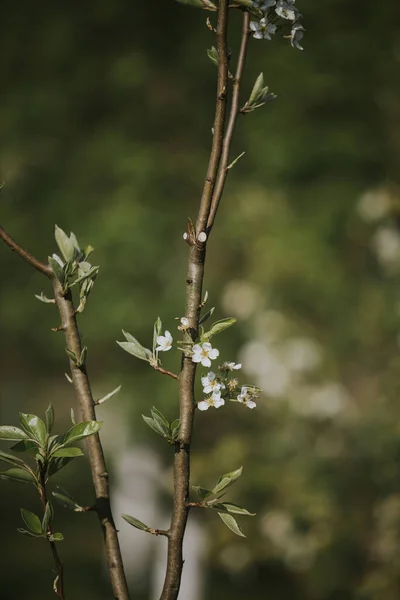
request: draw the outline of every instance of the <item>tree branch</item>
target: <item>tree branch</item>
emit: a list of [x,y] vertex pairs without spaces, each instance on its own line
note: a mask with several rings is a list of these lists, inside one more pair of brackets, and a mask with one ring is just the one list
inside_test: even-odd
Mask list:
[[15,252],[24,260],[29,264],[48,278],[52,279],[54,275],[52,270],[50,266],[41,262],[26,250],[18,244],[8,235],[4,229],[0,225],[0,238]]
[[209,163],[200,203],[200,207],[196,225],[196,237],[206,229],[216,178],[221,157],[225,124],[227,101],[228,67],[227,33],[228,15],[228,2],[224,0],[220,0],[219,4],[217,25],[216,29],[218,62],[217,93],[216,100],[216,108],[213,129],[213,140]]
[[[168,540],[167,568],[161,600],[176,600],[179,593],[183,564],[183,542],[189,510],[187,503],[189,499],[190,469],[190,451],[194,418],[195,403],[194,388],[196,365],[192,360],[190,355],[184,355],[179,379],[180,391],[180,438],[175,445],[174,464],[174,487],[173,510]],[[196,224],[196,238],[204,231],[208,220],[212,196],[221,156],[226,112],[226,101],[228,74],[227,30],[228,22],[228,0],[220,0],[219,5],[216,34],[217,32],[218,70],[216,106],[211,154]],[[199,240],[190,247],[186,283],[186,316],[190,323],[195,324],[192,330],[184,332],[184,341],[189,342],[196,338],[199,324],[207,237],[204,241]]]
[[[96,499],[96,509],[102,528],[105,541],[107,565],[115,600],[129,600],[129,595],[117,533],[112,514],[110,501],[108,475],[103,451],[99,435],[95,434],[86,439],[95,491]],[[64,331],[67,348],[77,356],[81,356],[82,346],[70,289],[64,296],[61,284],[54,275],[52,269],[39,261],[12,239],[0,225],[0,238],[29,264],[52,280],[53,284],[55,300],[62,322],[59,330]],[[83,420],[96,420],[95,406],[85,365],[78,366],[70,359],[71,376],[76,395],[80,405]],[[54,546],[53,554],[55,558],[56,549]]]
[[250,14],[244,11],[243,20],[241,44],[238,59],[237,67],[233,83],[232,100],[228,122],[225,135],[223,140],[222,151],[217,179],[211,203],[211,207],[207,223],[207,235],[214,223],[219,204],[224,188],[229,169],[229,157],[232,140],[237,118],[240,111],[240,87],[246,59],[248,43],[250,35],[249,24]]
[[[86,439],[96,498],[96,509],[102,528],[105,542],[107,566],[115,600],[129,600],[129,593],[126,580],[116,527],[114,523],[110,502],[108,475],[103,451],[99,435],[95,434]],[[81,356],[82,346],[70,290],[64,297],[62,287],[58,280],[54,277],[53,282],[55,299],[62,321],[62,326],[65,336],[67,348],[77,356]],[[89,380],[85,365],[78,366],[70,359],[70,367],[73,384],[77,398],[79,402],[83,420],[96,420],[95,408]]]

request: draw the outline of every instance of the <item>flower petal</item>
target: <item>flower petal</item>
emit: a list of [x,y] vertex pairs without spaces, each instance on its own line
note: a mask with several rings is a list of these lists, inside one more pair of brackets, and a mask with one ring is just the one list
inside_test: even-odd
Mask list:
[[245,403],[245,404],[248,408],[253,409],[256,407],[256,403],[255,402],[251,400],[247,400]]
[[204,401],[199,402],[197,406],[200,411],[204,411],[208,410],[209,406],[208,402],[204,400]]
[[218,408],[224,405],[225,404],[225,400],[223,398],[219,398],[214,400],[213,404],[215,408]]

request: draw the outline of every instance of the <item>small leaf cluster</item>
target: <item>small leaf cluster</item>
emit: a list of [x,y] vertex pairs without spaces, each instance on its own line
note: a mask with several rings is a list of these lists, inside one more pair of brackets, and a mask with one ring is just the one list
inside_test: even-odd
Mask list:
[[151,410],[151,417],[148,417],[142,414],[142,417],[146,424],[158,434],[172,444],[178,440],[180,428],[180,421],[181,420],[177,419],[170,423],[162,413],[157,409],[154,406]]
[[250,513],[248,510],[230,502],[222,502],[220,501],[225,494],[228,487],[235,483],[242,473],[242,466],[234,471],[221,475],[213,489],[210,490],[200,486],[192,486],[192,489],[201,500],[197,502],[191,502],[190,505],[199,507],[212,509],[216,511],[225,525],[237,535],[242,537],[246,537],[232,514],[247,516],[254,516],[256,513]]
[[[93,287],[99,271],[99,266],[93,266],[87,260],[94,249],[90,246],[82,250],[74,233],[72,231],[69,236],[60,228],[56,224],[55,229],[55,239],[61,254],[61,257],[56,254],[48,258],[49,264],[61,285],[64,295],[70,289],[77,285],[79,292],[79,304],[76,310],[79,313],[83,311],[86,305],[87,299]],[[35,297],[44,302],[52,302],[53,300],[46,298],[43,293]]]
[[64,537],[62,533],[51,533],[49,529],[53,520],[54,514],[53,508],[51,502],[47,502],[43,518],[41,519],[34,513],[21,507],[21,516],[25,526],[24,528],[18,528],[17,531],[23,535],[30,537],[41,538],[47,539],[51,542],[63,541]]
[[[98,432],[103,422],[93,421],[81,422],[73,425],[64,435],[52,435],[54,420],[54,408],[50,403],[45,412],[45,420],[33,414],[19,413],[20,427],[12,426],[0,426],[0,440],[16,442],[10,449],[13,453],[0,451],[0,460],[12,466],[11,468],[0,473],[0,478],[4,480],[32,484],[37,490],[43,500],[44,489],[49,479],[76,458],[83,455],[82,450],[74,444]],[[33,513],[22,508],[21,514],[27,529],[19,529],[20,533],[35,537],[47,537],[52,541],[58,541],[62,539],[61,534],[49,534],[48,530],[53,516],[53,511],[50,502],[46,502],[45,514],[42,521]],[[28,461],[20,457],[20,453],[28,455]]]
[[263,73],[260,73],[255,82],[251,93],[249,98],[241,109],[241,113],[249,113],[271,101],[275,99],[276,95],[269,92],[268,86],[264,86],[264,78]]

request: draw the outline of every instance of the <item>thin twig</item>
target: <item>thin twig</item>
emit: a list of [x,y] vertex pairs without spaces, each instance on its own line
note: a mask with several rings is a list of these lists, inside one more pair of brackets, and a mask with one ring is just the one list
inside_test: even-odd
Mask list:
[[177,380],[179,379],[179,375],[170,371],[167,370],[158,365],[152,365],[154,369],[158,371],[163,374],[167,375]]
[[153,535],[158,536],[162,536],[169,537],[169,531],[167,530],[162,530],[158,529],[148,528],[147,532]]
[[223,141],[222,152],[217,179],[212,199],[210,211],[207,222],[207,234],[210,231],[214,223],[219,204],[224,188],[229,169],[229,157],[232,140],[237,118],[240,111],[240,87],[246,58],[248,43],[250,35],[249,24],[249,20],[250,16],[248,12],[244,12],[243,17],[242,36],[236,71],[233,84],[232,99],[227,127]]
[[[64,570],[57,550],[56,543],[47,537],[50,547],[55,565],[56,566],[57,576],[54,582],[54,590],[59,600],[65,600],[64,583],[63,574]],[[48,501],[47,497],[45,473],[45,468],[41,465],[40,468],[38,486],[39,495],[43,506],[43,510],[45,514]],[[49,536],[53,534],[53,530],[50,522],[47,529],[44,533]]]
[[[183,564],[183,542],[189,510],[187,503],[189,499],[190,467],[190,449],[192,438],[195,405],[194,386],[196,366],[189,355],[184,354],[181,373],[179,377],[180,393],[180,436],[175,445],[174,464],[174,486],[173,511],[168,540],[167,570],[160,600],[176,600],[179,593]],[[216,106],[212,147],[208,169],[201,200],[196,226],[196,238],[204,231],[208,220],[212,196],[221,156],[225,123],[227,94],[228,72],[227,32],[228,18],[228,0],[220,0],[219,4],[217,24],[218,72]],[[186,283],[186,318],[195,326],[189,331],[184,332],[184,341],[190,343],[196,338],[199,324],[206,246],[206,242],[194,244],[190,247]]]
[[50,266],[43,263],[37,259],[31,254],[26,250],[14,241],[4,229],[0,225],[0,238],[15,252],[30,265],[50,279],[52,279],[54,275],[52,270]]
[[[111,509],[107,468],[99,435],[95,434],[86,439],[96,498],[96,508],[102,528],[105,541],[107,566],[109,573],[114,596],[117,600],[129,600],[129,595],[117,533]],[[77,356],[81,356],[82,346],[70,290],[64,295],[61,284],[55,277],[53,283],[55,299],[61,317],[67,348]],[[83,420],[96,420],[95,408],[89,380],[85,365],[78,366],[70,359],[71,375],[76,395],[79,402]]]

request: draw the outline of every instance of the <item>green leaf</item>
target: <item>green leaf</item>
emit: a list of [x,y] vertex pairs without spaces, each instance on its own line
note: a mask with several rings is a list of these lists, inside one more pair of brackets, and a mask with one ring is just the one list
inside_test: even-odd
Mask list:
[[103,423],[100,421],[86,421],[73,426],[67,433],[64,438],[62,445],[64,446],[72,444],[74,442],[78,441],[96,433],[99,431]]
[[70,413],[71,419],[71,423],[72,421],[73,425],[76,425],[76,421],[74,412],[73,408],[71,408]]
[[82,254],[78,241],[76,236],[72,231],[70,234],[70,239],[76,251],[76,254]]
[[45,296],[43,292],[42,291],[40,295],[36,295],[35,293],[35,298],[36,298],[42,302],[45,303],[55,303],[55,300],[53,299],[51,299]]
[[207,504],[210,508],[217,510],[219,512],[230,513],[237,514],[245,516],[255,516],[256,513],[251,513],[244,508],[232,503],[227,502],[221,503],[213,503],[211,502]]
[[59,504],[65,508],[80,512],[82,508],[71,495],[69,492],[59,486],[56,486],[56,491],[53,491],[52,494],[55,499]]
[[47,533],[49,526],[51,523],[54,515],[53,508],[51,504],[52,503],[48,501],[46,504],[46,507],[42,522],[42,532]]
[[[74,281],[73,283],[69,285],[70,288],[77,284],[79,284],[89,279],[95,280],[98,274],[100,267],[98,266],[93,266],[88,263],[80,262],[78,272],[79,273],[78,277]],[[90,267],[86,270],[81,267],[86,264]]]
[[153,406],[152,410],[151,408],[151,413],[154,420],[158,423],[165,434],[167,437],[169,434],[170,430],[170,426],[168,421],[160,411]]
[[229,170],[234,167],[235,164],[244,156],[245,152],[244,150],[243,152],[236,157],[227,167],[227,170]]
[[68,448],[60,448],[55,451],[52,455],[54,457],[69,457],[73,458],[81,456],[85,455],[84,454],[80,448],[70,447]]
[[43,531],[41,522],[38,516],[34,513],[25,509],[21,508],[21,516],[25,524],[29,531],[37,535],[43,535]]
[[73,459],[72,457],[55,457],[57,458],[52,458],[47,470],[48,476],[49,477],[53,476],[55,474],[70,463]]
[[18,467],[21,466],[23,469],[24,467],[29,468],[28,465],[25,464],[23,460],[18,457],[11,454],[6,453],[0,450],[0,460]]
[[213,46],[209,49],[207,49],[207,55],[208,57],[214,65],[218,66],[218,54],[217,49]]
[[54,409],[51,403],[49,403],[49,405],[45,412],[45,418],[46,426],[48,434],[50,434],[52,430],[54,423]]
[[159,435],[165,438],[166,436],[165,432],[159,423],[150,417],[148,417],[144,415],[142,415],[142,417],[146,424],[152,429]]
[[17,531],[22,534],[29,537],[38,538],[43,538],[43,534],[35,534],[23,528],[17,528]]
[[202,316],[199,321],[199,325],[203,324],[205,322],[211,317],[215,310],[215,307],[212,307],[209,311]]
[[63,443],[64,437],[63,435],[54,435],[49,437],[47,449],[48,449],[48,453],[52,454],[57,448],[59,448],[62,443]]
[[238,524],[234,518],[229,514],[227,514],[219,512],[218,514],[221,519],[227,527],[237,535],[241,537],[246,537],[240,528]]
[[54,273],[61,285],[64,285],[66,277],[64,270],[64,268],[52,257],[48,257],[49,266],[51,267]]
[[20,424],[30,437],[33,437],[41,446],[45,446],[47,435],[46,427],[43,421],[36,415],[30,414],[19,413],[20,419]]
[[21,440],[28,439],[29,436],[22,430],[16,427],[12,426],[0,426],[0,439],[4,440],[15,441]]
[[59,533],[55,533],[49,536],[49,540],[50,542],[54,542],[63,541],[64,539],[64,537],[62,533],[58,532]]
[[248,103],[250,104],[254,104],[260,99],[261,95],[264,85],[264,80],[263,73],[260,73],[256,80],[249,98]]
[[131,525],[136,528],[145,531],[149,531],[149,527],[139,520],[131,516],[124,514],[122,514],[123,519]]
[[200,486],[192,486],[192,490],[198,495],[201,501],[202,501],[208,497],[208,496],[212,495],[212,491],[209,490]]
[[28,452],[37,451],[38,447],[39,446],[37,442],[29,440],[22,440],[11,446],[11,448],[10,449],[16,452]]
[[70,359],[74,364],[78,366],[78,359],[75,353],[71,350],[67,348],[65,348],[67,354]]
[[82,350],[80,355],[79,362],[78,364],[77,362],[77,366],[82,366],[85,364],[87,353],[87,348],[85,345]]
[[170,426],[171,433],[171,437],[174,441],[178,439],[180,430],[180,419],[177,419],[173,421]]
[[157,337],[161,335],[162,327],[162,322],[159,316],[154,324],[153,331],[153,354],[155,354],[155,350],[157,345]]
[[213,494],[217,494],[234,483],[242,474],[242,466],[240,468],[232,472],[227,473],[221,476],[218,481],[216,486],[212,489]]
[[22,468],[13,468],[6,471],[0,473],[0,478],[5,480],[9,480],[19,482],[36,484],[36,481],[31,473]]
[[213,323],[209,331],[202,336],[204,341],[208,341],[215,335],[220,333],[231,326],[236,322],[236,318],[227,318],[220,320]]
[[145,348],[130,334],[122,330],[123,333],[127,341],[125,342],[121,342],[117,341],[118,345],[127,352],[140,359],[148,361],[152,358],[152,354],[149,349]]
[[74,243],[61,228],[56,225],[55,228],[54,236],[56,239],[57,244],[63,257],[65,261],[74,260],[74,256],[75,252],[74,253],[75,246],[74,248]]
[[55,239],[61,253],[65,261],[70,261],[74,260],[74,244],[72,240],[66,234],[62,229],[55,225]]
[[91,255],[94,250],[94,248],[90,245],[89,245],[85,248],[84,252],[84,256],[85,260]]
[[105,402],[109,399],[113,397],[115,395],[120,391],[122,386],[120,385],[111,392],[95,402],[97,403],[95,404],[99,405]]

